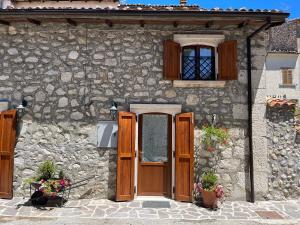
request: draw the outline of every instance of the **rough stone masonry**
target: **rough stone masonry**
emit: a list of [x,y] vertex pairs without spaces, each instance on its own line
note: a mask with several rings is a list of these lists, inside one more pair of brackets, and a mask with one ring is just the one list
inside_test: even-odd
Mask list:
[[[246,36],[255,29],[247,26],[241,29],[231,26],[220,29],[216,24],[209,29],[223,32],[227,40],[234,39],[238,41],[238,67],[239,75],[237,81],[227,81],[224,88],[175,88],[170,81],[164,80],[162,72],[163,60],[163,40],[172,38],[174,32],[207,32],[206,27],[196,26],[147,26],[143,28],[133,25],[116,25],[109,29],[106,25],[83,24],[73,27],[67,24],[49,24],[38,26],[27,24],[17,24],[9,27],[0,25],[0,98],[8,98],[16,105],[23,96],[28,102],[26,113],[19,125],[18,141],[15,150],[14,195],[28,194],[28,189],[22,184],[25,179],[33,175],[39,163],[47,159],[52,159],[75,181],[93,175],[98,176],[86,185],[71,192],[72,197],[114,198],[115,190],[116,164],[116,149],[100,149],[96,147],[96,125],[98,120],[110,120],[109,109],[112,99],[119,104],[119,110],[129,110],[129,103],[167,103],[182,104],[183,112],[194,111],[197,129],[214,114],[218,114],[218,120],[221,125],[230,129],[231,139],[228,146],[218,153],[209,153],[201,148],[199,132],[195,134],[196,151],[195,170],[197,179],[204,168],[215,168],[226,190],[226,194],[230,199],[245,200],[249,189],[247,116],[246,40]],[[266,52],[264,34],[260,34],[253,41],[253,72],[257,74],[261,73]]]

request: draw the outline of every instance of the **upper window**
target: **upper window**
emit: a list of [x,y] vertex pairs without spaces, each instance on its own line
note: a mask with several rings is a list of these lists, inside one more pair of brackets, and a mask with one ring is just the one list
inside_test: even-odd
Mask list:
[[293,85],[293,76],[292,69],[282,69],[282,84],[285,85]]
[[216,45],[208,46],[210,45],[190,44],[181,46],[181,44],[172,40],[166,40],[164,43],[164,75],[165,79],[172,80],[237,80],[238,76],[237,63],[237,40],[228,40]]
[[185,80],[215,80],[216,76],[215,75],[215,55],[214,51],[215,51],[214,47],[207,46],[201,45],[196,45],[192,46],[186,46],[182,48],[182,79]]

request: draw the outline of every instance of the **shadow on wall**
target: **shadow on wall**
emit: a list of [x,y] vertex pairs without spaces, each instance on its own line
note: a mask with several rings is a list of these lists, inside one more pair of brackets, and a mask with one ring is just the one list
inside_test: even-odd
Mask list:
[[106,187],[99,187],[107,190],[106,195],[107,199],[114,200],[115,200],[116,192],[116,186],[117,166],[117,149],[113,148],[97,148],[97,151],[99,155],[99,158],[107,158],[107,168],[102,168],[102,174],[98,174],[100,177],[99,181],[100,180],[105,180],[107,181],[102,183],[108,186]]

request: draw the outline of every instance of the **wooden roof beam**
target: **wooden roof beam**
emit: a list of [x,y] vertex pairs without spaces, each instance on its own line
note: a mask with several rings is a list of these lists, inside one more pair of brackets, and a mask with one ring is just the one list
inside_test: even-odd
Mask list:
[[144,20],[140,20],[139,22],[141,27],[144,27],[145,25],[145,21]]
[[243,27],[248,25],[249,23],[249,21],[247,20],[245,21],[244,21],[238,24],[237,28],[243,28]]
[[110,27],[114,26],[113,25],[112,21],[110,20],[105,20],[105,23]]
[[27,21],[34,24],[38,26],[41,25],[41,21],[35,19],[27,18]]
[[205,25],[206,28],[210,28],[213,24],[215,22],[211,21],[208,21]]
[[73,26],[77,26],[77,22],[72,19],[68,18],[66,19],[67,23],[68,23]]
[[9,22],[5,20],[0,20],[0,24],[1,24],[5,25],[10,26],[10,22]]

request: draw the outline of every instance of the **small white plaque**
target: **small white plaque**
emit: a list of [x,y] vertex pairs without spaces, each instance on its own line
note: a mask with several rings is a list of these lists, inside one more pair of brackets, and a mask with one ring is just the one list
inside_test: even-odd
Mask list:
[[116,121],[100,121],[97,125],[97,147],[113,148],[117,148],[117,139],[118,129],[118,125]]

